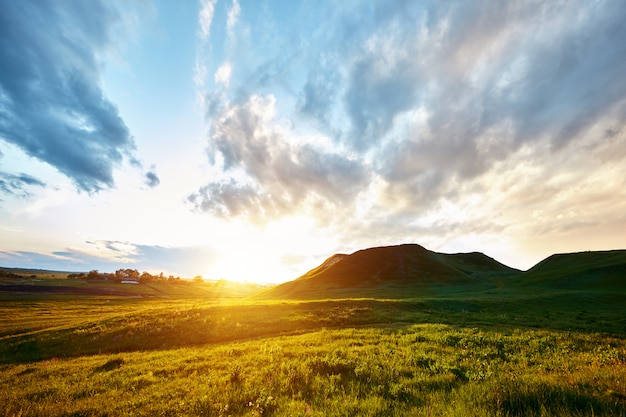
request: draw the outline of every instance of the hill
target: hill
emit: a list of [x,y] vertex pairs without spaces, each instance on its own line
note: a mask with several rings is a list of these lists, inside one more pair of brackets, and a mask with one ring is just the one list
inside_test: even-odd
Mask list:
[[598,291],[623,293],[626,289],[626,250],[593,251],[552,255],[525,272],[511,268],[479,252],[449,254],[433,252],[417,244],[407,244],[395,246],[378,247],[361,250],[349,255],[341,254],[333,255],[320,265],[294,280],[269,289],[257,295],[258,298],[275,299],[306,299],[368,297],[391,298],[408,298],[418,296],[445,295],[454,292],[476,293],[482,291],[503,295],[520,294],[539,288],[551,291],[556,290]]
[[516,282],[518,285],[565,289],[589,290],[600,289],[626,289],[626,250],[613,250],[611,251],[593,251],[559,254],[554,254],[543,260],[523,274]]
[[70,274],[75,273],[75,271],[56,271],[40,269],[17,268],[13,268],[5,267],[0,266],[0,280],[5,279],[17,278],[48,279],[65,279]]
[[521,272],[502,264],[484,254],[476,252],[470,253],[448,254],[434,252],[416,244],[401,245],[371,248],[358,251],[350,255],[333,255],[320,265],[294,280],[272,288],[260,294],[259,298],[313,298],[318,297],[331,298],[347,296],[371,296],[401,298],[410,295],[426,294],[438,289],[481,287],[495,277],[511,277]]

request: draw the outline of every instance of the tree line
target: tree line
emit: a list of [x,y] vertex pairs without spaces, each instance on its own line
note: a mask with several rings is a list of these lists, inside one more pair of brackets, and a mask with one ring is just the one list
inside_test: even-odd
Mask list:
[[[173,275],[165,276],[162,271],[159,275],[150,274],[149,272],[145,271],[141,273],[136,269],[126,269],[120,268],[113,273],[105,272],[100,272],[94,269],[86,273],[72,273],[67,276],[68,279],[104,280],[117,282],[121,282],[124,280],[134,280],[143,284],[153,282],[170,282],[175,283],[188,282],[178,277],[174,277]],[[192,280],[195,282],[203,282],[203,278],[201,276],[197,276]]]

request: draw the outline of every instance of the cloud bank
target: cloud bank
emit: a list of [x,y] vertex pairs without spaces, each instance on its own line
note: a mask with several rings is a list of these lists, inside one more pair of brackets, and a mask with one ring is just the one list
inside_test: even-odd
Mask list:
[[88,2],[34,2],[30,1],[4,2],[0,4],[0,126],[0,138],[17,146],[28,155],[50,164],[71,179],[81,191],[94,192],[114,186],[113,169],[126,158],[133,159],[134,142],[114,103],[107,98],[103,90],[101,78],[106,55],[118,43],[120,33],[124,33],[124,22],[119,12],[110,2],[97,0]]
[[[528,1],[506,3],[494,1],[390,2],[346,2],[321,5],[302,2],[286,11],[267,7],[260,11],[250,2],[236,2],[238,31],[233,31],[228,7],[214,9],[213,19],[214,47],[224,49],[223,63],[214,63],[216,83],[204,91],[209,132],[207,144],[208,161],[225,174],[211,179],[188,198],[199,209],[222,217],[273,218],[306,212],[314,215],[323,223],[339,223],[348,235],[371,234],[375,230],[387,230],[386,235],[413,236],[431,231],[443,235],[512,230],[523,224],[543,234],[542,221],[530,213],[540,210],[562,228],[584,228],[599,224],[596,200],[604,195],[625,196],[626,118],[626,5],[619,2]],[[605,208],[612,221],[622,221],[624,216]],[[222,83],[224,63],[228,63],[228,83]],[[227,36],[220,38],[220,19]]]

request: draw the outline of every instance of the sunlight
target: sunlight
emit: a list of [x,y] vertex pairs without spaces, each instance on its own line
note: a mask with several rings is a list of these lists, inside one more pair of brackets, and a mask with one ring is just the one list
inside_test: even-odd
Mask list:
[[245,281],[259,283],[278,283],[293,279],[320,263],[328,256],[333,255],[327,251],[335,246],[335,242],[315,228],[314,220],[300,216],[275,221],[255,229],[252,233],[247,229],[243,228],[219,242],[220,257],[215,262],[207,267],[204,276],[211,279],[226,279],[241,282]]
[[626,42],[626,1],[377,1],[138,0],[41,1],[0,1],[0,318],[0,402],[3,416],[137,415],[222,416],[517,416],[570,417],[610,415],[626,417]]

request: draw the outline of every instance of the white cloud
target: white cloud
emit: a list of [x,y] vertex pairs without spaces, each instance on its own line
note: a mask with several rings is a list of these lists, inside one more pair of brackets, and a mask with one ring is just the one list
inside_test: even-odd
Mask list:
[[219,67],[214,76],[215,82],[217,84],[223,85],[224,87],[228,88],[232,72],[232,67],[230,62],[225,62]]
[[[215,10],[215,6],[218,0],[200,0],[200,9],[198,15],[198,20],[199,30],[198,34],[199,42],[197,49],[194,66],[193,77],[194,84],[199,90],[203,90],[205,87],[206,78],[208,71],[206,61],[206,49],[209,41]],[[202,91],[199,91],[198,96],[202,102]]]
[[206,41],[209,39],[214,15],[215,7],[217,0],[200,0],[200,10],[198,18],[200,29],[199,36],[202,41]]
[[[84,242],[88,245],[84,253],[90,256],[101,258],[111,261],[117,262],[121,264],[132,264],[136,262],[135,258],[138,253],[138,249],[136,245],[128,242],[97,240]],[[72,250],[77,255],[81,255],[81,251]]]
[[233,32],[238,21],[241,10],[241,8],[238,0],[232,0],[232,4],[228,11],[227,18],[227,29],[230,37],[232,37]]

